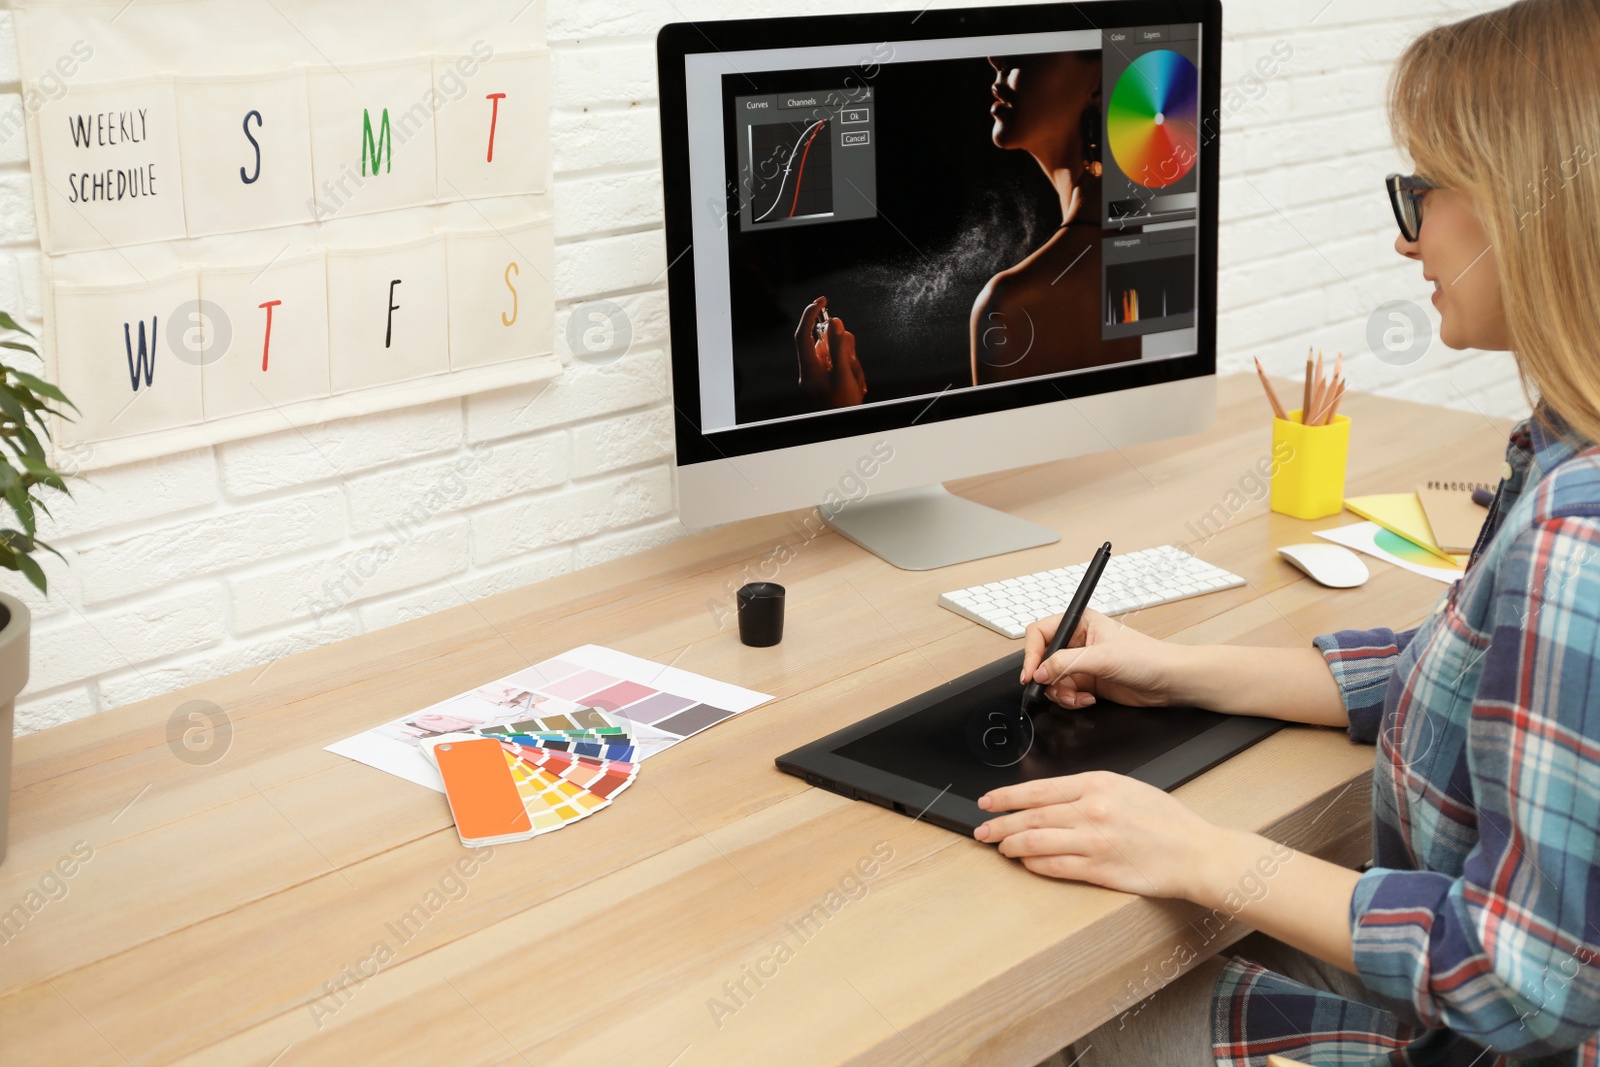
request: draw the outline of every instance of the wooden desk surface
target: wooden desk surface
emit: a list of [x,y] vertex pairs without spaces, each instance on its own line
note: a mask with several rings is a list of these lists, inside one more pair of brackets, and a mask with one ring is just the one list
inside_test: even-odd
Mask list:
[[[959,483],[964,495],[1061,529],[1061,544],[929,573],[901,573],[831,533],[806,541],[802,513],[743,523],[17,740],[10,853],[0,879],[0,1045],[3,1063],[418,1064],[1029,1064],[1137,1001],[1143,984],[1242,935],[1200,925],[1201,909],[1040,878],[975,841],[816,789],[774,769],[774,756],[1012,651],[1017,645],[935,606],[937,592],[1086,559],[1106,537],[1121,551],[1195,538],[1186,527],[1218,504],[1235,513],[1200,555],[1249,579],[1248,586],[1140,613],[1135,626],[1184,641],[1302,645],[1317,633],[1352,625],[1409,625],[1427,613],[1443,586],[1377,562],[1360,590],[1319,589],[1272,552],[1329,524],[1292,521],[1247,498],[1251,465],[1269,452],[1266,406],[1252,377],[1221,382],[1218,421],[1206,434]],[[617,806],[570,830],[495,850],[468,872],[443,796],[324,751],[321,746],[590,641],[774,694],[778,699],[650,760]],[[1354,863],[1366,849],[1370,750],[1329,729],[1292,727],[1177,791],[1210,820],[1263,831],[1319,855]],[[1354,394],[1350,492],[1402,490],[1432,466],[1470,456],[1497,471],[1507,423]],[[775,551],[789,593],[785,642],[772,649],[746,649],[711,608]],[[196,698],[222,707],[234,731],[226,756],[207,767],[181,761],[167,743],[168,716]]]

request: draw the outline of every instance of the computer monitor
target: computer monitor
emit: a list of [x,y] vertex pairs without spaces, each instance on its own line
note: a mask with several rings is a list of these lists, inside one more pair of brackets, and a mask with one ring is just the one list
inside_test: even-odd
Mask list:
[[1057,541],[1056,532],[946,493],[940,482],[1202,430],[1214,418],[1217,163],[1221,18],[1220,0],[1109,0],[1094,2],[673,24],[660,31],[658,48],[679,515],[686,525],[703,526],[816,504],[829,526],[900,567],[918,570]]

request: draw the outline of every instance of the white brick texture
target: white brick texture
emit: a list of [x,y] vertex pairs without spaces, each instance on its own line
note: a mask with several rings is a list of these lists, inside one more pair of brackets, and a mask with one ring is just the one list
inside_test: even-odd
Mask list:
[[[21,596],[36,616],[31,681],[18,706],[18,730],[37,730],[245,669],[269,686],[277,659],[669,541],[685,533],[673,515],[669,362],[654,36],[666,22],[770,15],[762,0],[549,0],[543,5],[553,57],[557,347],[566,371],[555,381],[324,424],[90,473],[74,480],[73,497],[54,497],[40,531],[67,559],[43,558],[51,587],[48,599],[1,571],[0,587]],[[1307,344],[1344,352],[1354,387],[1506,416],[1526,410],[1509,356],[1433,348],[1412,367],[1384,366],[1366,350],[1366,319],[1382,301],[1409,298],[1432,315],[1420,270],[1393,254],[1393,223],[1380,186],[1385,172],[1407,169],[1391,146],[1381,98],[1393,57],[1422,28],[1475,12],[1470,0],[1232,0],[1225,21],[1220,243],[1219,370],[1243,371],[1257,355],[1273,373],[1297,373]],[[23,107],[11,10],[0,1],[0,308],[37,323],[42,271],[25,139],[14,124]],[[568,336],[590,339],[596,322],[610,322],[616,359],[577,359]],[[854,0],[811,0],[803,14],[856,11]],[[921,11],[923,0],[875,0],[879,8]],[[1256,74],[1260,60],[1289,52],[1269,79]],[[91,458],[88,447],[63,458],[68,467]]]

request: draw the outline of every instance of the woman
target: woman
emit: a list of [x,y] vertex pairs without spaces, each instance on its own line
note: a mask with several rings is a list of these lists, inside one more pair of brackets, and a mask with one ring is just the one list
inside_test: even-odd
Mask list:
[[1354,741],[1376,742],[1373,869],[1361,873],[1287,851],[1259,836],[1209,825],[1167,794],[1114,774],[1082,774],[997,790],[980,803],[999,814],[975,832],[1036,872],[1154,896],[1186,898],[1213,909],[1264,859],[1276,872],[1238,917],[1258,930],[1230,959],[1211,959],[1062,1053],[1062,1063],[1259,1066],[1270,1052],[1313,1064],[1594,1064],[1600,1061],[1600,481],[1600,225],[1600,167],[1590,166],[1600,123],[1600,6],[1592,0],[1527,0],[1426,33],[1401,56],[1389,101],[1395,135],[1426,179],[1391,179],[1390,193],[1402,231],[1395,247],[1431,280],[1447,346],[1512,350],[1538,408],[1512,435],[1498,492],[1465,574],[1415,630],[1346,631],[1317,637],[1309,649],[1196,648],[1161,643],[1091,612],[1065,652],[1039,662],[1057,619],[1030,628],[1024,676],[1045,682],[1058,705],[1083,708],[1099,696],[1134,705],[1173,703],[1346,727]]
[[991,87],[992,143],[1002,149],[1025,151],[1032,155],[1058,194],[1062,221],[1051,237],[1021,262],[995,275],[978,295],[970,319],[973,385],[1001,382],[1140,358],[1139,338],[1101,342],[1101,172],[1100,151],[1102,59],[1098,50],[989,57],[995,75]]
[[[1049,238],[1022,261],[994,275],[976,297],[970,316],[970,368],[974,386],[1140,359],[1139,337],[1101,341],[1100,133],[1102,60],[1098,50],[991,57],[991,142],[1000,149],[1028,151],[1051,184],[1059,201],[1062,222]],[[803,309],[794,334],[798,385],[812,406],[838,409],[864,403],[868,388],[853,336],[822,295]]]

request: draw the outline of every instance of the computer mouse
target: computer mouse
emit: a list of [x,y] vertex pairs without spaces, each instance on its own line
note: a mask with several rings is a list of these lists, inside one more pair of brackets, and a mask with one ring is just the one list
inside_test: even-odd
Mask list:
[[1337,588],[1359,587],[1369,579],[1369,572],[1365,564],[1355,552],[1342,546],[1326,542],[1312,542],[1281,547],[1277,550],[1294,566],[1322,585]]

